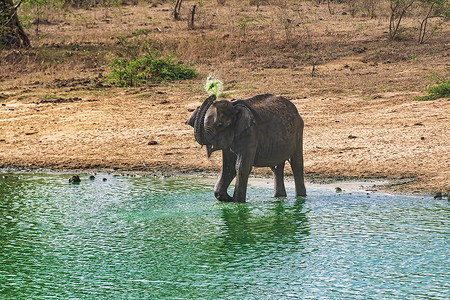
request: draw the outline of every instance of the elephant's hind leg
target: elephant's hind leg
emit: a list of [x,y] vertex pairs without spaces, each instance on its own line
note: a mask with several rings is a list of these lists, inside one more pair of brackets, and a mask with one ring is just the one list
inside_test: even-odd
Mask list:
[[274,197],[286,197],[286,192],[284,182],[284,172],[285,162],[282,163],[276,166],[271,167],[272,172],[273,170],[274,176]]
[[291,166],[294,176],[295,186],[296,196],[306,196],[306,190],[304,182],[304,172],[303,157],[303,153],[301,145],[300,144],[300,149],[292,156],[290,160]]

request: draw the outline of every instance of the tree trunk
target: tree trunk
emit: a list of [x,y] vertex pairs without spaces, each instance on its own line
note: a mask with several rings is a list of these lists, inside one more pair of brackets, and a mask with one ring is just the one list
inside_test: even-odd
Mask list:
[[418,44],[420,44],[424,43],[425,33],[426,35],[426,30],[428,19],[429,19],[432,12],[433,11],[434,3],[432,3],[430,7],[430,9],[428,13],[424,19],[422,21],[420,26],[419,35]]
[[188,22],[188,28],[190,29],[194,29],[194,18],[196,9],[196,5],[194,4],[192,7],[190,14],[190,18]]
[[21,25],[17,16],[17,10],[21,4],[22,0],[19,1],[17,5],[14,5],[12,0],[0,0],[0,48],[4,47],[9,48],[30,47],[30,42]]
[[327,4],[328,8],[330,14],[333,15],[334,13],[334,12],[331,7],[330,2],[330,0],[327,0]]
[[175,5],[173,13],[174,19],[175,20],[180,20],[180,12],[182,1],[183,0],[177,0]]

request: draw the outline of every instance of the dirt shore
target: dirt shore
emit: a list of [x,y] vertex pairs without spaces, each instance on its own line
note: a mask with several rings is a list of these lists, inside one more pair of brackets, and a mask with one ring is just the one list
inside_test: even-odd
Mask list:
[[[0,168],[27,168],[102,170],[183,172],[219,171],[221,160],[220,152],[207,159],[205,151],[194,141],[192,128],[183,124],[204,95],[186,90],[182,87],[168,85],[151,89],[112,90],[106,95],[92,96],[51,103],[36,103],[30,99],[26,101],[11,101],[0,105]],[[305,121],[304,143],[305,147],[305,173],[309,180],[320,178],[345,179],[382,178],[401,180],[400,183],[386,187],[388,191],[416,193],[448,192],[450,188],[449,98],[428,102],[410,101],[411,95],[394,93],[382,95],[369,100],[352,97],[332,98],[316,96],[300,98],[286,95],[297,107]],[[257,174],[268,175],[269,169],[256,169]]]
[[[289,8],[263,7],[258,11],[247,5],[216,7],[212,1],[199,15],[198,28],[191,30],[183,23],[170,19],[170,4],[156,7],[136,6],[78,11],[82,19],[62,19],[59,14],[50,15],[48,24],[41,27],[39,38],[30,34],[34,48],[26,51],[3,51],[0,58],[0,168],[71,170],[102,170],[191,173],[218,172],[222,160],[219,152],[208,159],[205,151],[194,140],[192,128],[183,123],[206,96],[202,86],[208,73],[217,74],[224,83],[228,99],[246,98],[261,93],[281,94],[295,103],[305,122],[304,141],[305,174],[308,180],[325,179],[390,179],[396,183],[383,188],[391,192],[420,194],[450,191],[450,99],[444,98],[431,101],[416,101],[415,96],[424,95],[427,87],[450,75],[449,36],[450,28],[446,25],[431,38],[429,44],[418,45],[413,36],[397,41],[388,41],[386,37],[387,19],[354,18],[345,13],[346,6],[337,6],[344,13],[330,15],[326,5],[317,6],[307,3]],[[121,54],[140,50],[142,36],[164,52],[178,51],[182,59],[194,65],[200,75],[197,79],[179,82],[165,82],[129,88],[118,88],[105,84],[109,60]],[[288,14],[293,25],[291,36],[285,35],[280,17]],[[252,171],[262,176],[271,175],[267,168]],[[403,26],[416,26],[417,20],[409,18]]]

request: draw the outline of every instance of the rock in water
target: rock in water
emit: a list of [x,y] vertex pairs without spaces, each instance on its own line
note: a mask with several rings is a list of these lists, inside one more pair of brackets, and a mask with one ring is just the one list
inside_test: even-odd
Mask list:
[[81,181],[80,177],[77,175],[72,176],[69,180],[69,183],[80,183]]
[[438,200],[442,200],[443,195],[442,194],[441,192],[437,192],[436,194],[435,192],[434,199]]

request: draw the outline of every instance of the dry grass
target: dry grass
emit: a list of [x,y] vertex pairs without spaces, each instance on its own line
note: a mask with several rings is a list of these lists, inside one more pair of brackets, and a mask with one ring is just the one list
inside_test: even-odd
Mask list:
[[[33,50],[5,51],[1,53],[2,65],[0,80],[19,79],[19,83],[39,81],[51,81],[53,77],[64,78],[91,76],[105,73],[108,62],[116,56],[133,57],[145,52],[147,43],[165,53],[177,52],[180,59],[196,66],[201,70],[221,73],[223,68],[228,70],[241,67],[254,70],[271,68],[292,69],[304,69],[307,74],[314,65],[321,65],[346,57],[353,57],[368,64],[423,61],[444,53],[448,48],[448,26],[434,36],[429,45],[418,45],[412,36],[404,42],[388,42],[386,33],[388,22],[386,15],[375,19],[342,15],[349,7],[341,5],[334,5],[335,15],[329,15],[327,5],[314,6],[311,2],[292,2],[260,7],[258,12],[253,6],[231,1],[226,6],[218,6],[215,1],[206,1],[198,10],[195,30],[188,30],[186,20],[189,8],[187,4],[183,5],[181,21],[172,21],[170,3],[150,8],[146,2],[138,6],[125,6],[117,8],[102,8],[90,10],[46,11],[42,18],[47,21],[39,27],[39,37],[34,34],[32,26],[29,30],[33,46]],[[405,28],[417,27],[417,17],[405,20]],[[446,71],[438,68],[437,73]]]

